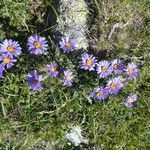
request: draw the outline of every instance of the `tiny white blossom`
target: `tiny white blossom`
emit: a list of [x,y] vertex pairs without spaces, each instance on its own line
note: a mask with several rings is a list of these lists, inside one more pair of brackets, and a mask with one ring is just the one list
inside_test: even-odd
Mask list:
[[78,146],[82,143],[88,143],[88,140],[83,138],[83,136],[81,134],[82,131],[80,127],[78,126],[75,126],[71,127],[71,129],[69,133],[68,131],[65,135],[65,138],[69,141],[76,146]]

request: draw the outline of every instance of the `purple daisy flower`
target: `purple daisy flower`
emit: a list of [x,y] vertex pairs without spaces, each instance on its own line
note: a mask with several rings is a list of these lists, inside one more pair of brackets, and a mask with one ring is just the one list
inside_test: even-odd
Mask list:
[[120,61],[122,60],[116,59],[114,60],[113,60],[111,64],[114,72],[115,74],[119,74],[122,73],[123,69],[123,63]]
[[42,89],[42,85],[41,81],[43,81],[43,79],[42,75],[38,75],[37,70],[33,70],[35,71],[30,71],[27,76],[26,80],[30,89],[35,90],[41,91]]
[[132,103],[137,100],[137,94],[131,94],[125,99],[124,104],[126,107],[132,107],[134,105]]
[[128,64],[126,69],[125,70],[126,73],[130,79],[132,79],[136,78],[138,70],[136,65],[132,62],[133,63],[130,63]]
[[63,85],[71,86],[74,78],[73,73],[71,70],[67,70],[63,72],[63,80],[62,78],[63,82]]
[[47,42],[45,38],[46,37],[41,37],[37,35],[33,35],[29,37],[28,36],[28,41],[27,45],[29,46],[28,49],[28,50],[30,53],[31,54],[37,54],[35,55],[39,54],[42,54],[46,49],[47,51],[48,46]]
[[98,86],[98,87],[94,89],[95,95],[96,93],[95,98],[99,100],[103,100],[107,98],[108,94],[107,90],[102,86]]
[[11,68],[14,64],[15,61],[16,63],[16,59],[13,59],[13,56],[7,53],[8,54],[2,54],[0,57],[0,61],[2,62],[1,65],[2,66],[4,67],[5,65],[7,69]]
[[16,41],[11,40],[13,39],[5,39],[1,45],[0,43],[0,53],[7,53],[14,56],[17,56],[21,54],[21,49],[20,44]]
[[111,74],[112,70],[112,68],[109,62],[105,60],[103,61],[99,61],[101,62],[97,63],[97,73],[101,76],[99,77],[104,78]]
[[89,55],[86,53],[85,53],[81,55],[82,59],[79,63],[80,67],[85,70],[90,70],[88,71],[94,70],[94,68],[96,64],[97,61],[93,55]]
[[46,67],[47,73],[48,71],[49,76],[53,76],[54,77],[58,75],[57,66],[55,62],[48,65],[47,63]]
[[73,40],[69,37],[71,36],[65,36],[67,37],[62,37],[60,42],[59,43],[61,49],[65,52],[69,52],[73,50],[74,48]]
[[121,76],[117,76],[119,77],[115,77],[114,80],[116,80],[116,84],[117,82],[120,87],[121,89],[123,87],[126,80],[126,79]]
[[120,87],[120,86],[116,80],[117,79],[113,78],[111,79],[107,82],[106,89],[106,91],[107,89],[109,93],[112,94],[118,94]]

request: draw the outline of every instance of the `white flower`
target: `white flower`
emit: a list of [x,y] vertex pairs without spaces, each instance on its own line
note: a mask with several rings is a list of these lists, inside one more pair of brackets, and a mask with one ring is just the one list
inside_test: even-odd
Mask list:
[[78,146],[82,143],[88,143],[88,140],[84,139],[82,135],[81,134],[82,131],[80,127],[78,126],[75,126],[71,127],[71,129],[69,133],[68,131],[65,135],[65,138],[69,141],[76,146]]

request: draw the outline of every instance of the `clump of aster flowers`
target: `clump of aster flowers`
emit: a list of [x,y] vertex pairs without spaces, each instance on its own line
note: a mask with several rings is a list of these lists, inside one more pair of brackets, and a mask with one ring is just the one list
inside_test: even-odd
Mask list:
[[[108,99],[106,98],[110,95],[108,94],[118,94],[121,88],[124,86],[127,79],[128,78],[131,79],[132,79],[136,78],[138,70],[137,71],[137,66],[133,62],[128,64],[125,70],[124,67],[124,66],[121,60],[119,59],[114,59],[114,60],[110,62],[106,60],[100,61],[97,64],[96,62],[97,70],[96,68],[98,75],[102,78],[103,78],[105,84],[105,80],[106,78],[107,79],[109,75],[113,77],[107,80],[106,80],[106,84],[105,86],[101,86],[101,85],[95,88],[94,89],[93,91],[89,93],[89,97],[96,99],[94,100],[99,100]],[[126,99],[124,103],[126,105],[131,105],[132,103],[130,100],[130,104]],[[127,76],[127,78],[124,77],[126,74]],[[133,93],[134,97],[136,96]],[[119,76],[115,76],[118,75],[119,73]],[[121,74],[123,75],[120,75]]]
[[112,78],[108,80],[106,85],[105,86],[99,85],[98,87],[94,88],[94,89],[93,91],[89,93],[89,97],[94,98],[96,100],[101,100],[108,99],[106,98],[110,95],[108,94],[118,94],[120,89],[124,86],[125,80],[126,79],[121,76],[117,76],[119,77]]
[[9,69],[13,67],[15,62],[17,61],[17,60],[13,58],[21,54],[21,48],[18,42],[16,41],[11,40],[13,39],[5,39],[1,45],[0,43],[0,78],[4,77],[3,76],[3,73],[5,69]]
[[[80,68],[89,71],[94,71],[96,66],[97,75],[98,74],[102,79],[103,77],[104,84],[96,87],[94,89],[89,95],[92,98],[99,101],[106,99],[109,95],[110,94],[118,94],[120,90],[125,84],[127,78],[131,79],[135,79],[137,76],[138,70],[136,64],[132,62],[127,65],[125,69],[124,68],[123,62],[119,59],[115,59],[111,61],[103,60],[98,62],[94,56],[87,53],[83,53],[81,56],[81,61],[79,61],[79,64]],[[13,67],[15,62],[18,61],[14,58],[21,54],[21,49],[20,44],[16,41],[11,40],[13,39],[5,39],[0,46],[0,77],[3,77],[3,73],[5,69],[9,69]],[[33,36],[28,37],[28,42],[27,42],[29,54],[34,54],[36,55],[44,53],[48,48],[48,44],[46,39],[47,38],[36,35],[31,35]],[[33,70],[28,73],[28,74],[26,78],[27,83],[30,89],[35,90],[41,91],[43,89],[42,86],[42,81],[44,80],[43,76],[38,74],[37,70]],[[74,43],[73,39],[69,36],[64,36],[59,43],[61,49],[66,53],[73,51],[75,47],[74,48]],[[72,84],[74,80],[74,74],[71,70],[67,69],[69,70],[64,70],[62,76],[62,82],[64,86],[72,86]],[[49,76],[54,77],[58,76],[59,73],[57,64],[55,62],[51,62],[51,63],[46,65],[45,68]],[[137,100],[137,95],[135,94],[130,94],[124,101],[124,106],[129,107],[133,106],[133,102]],[[111,76],[111,78],[107,77]]]
[[81,55],[81,59],[82,59],[79,63],[79,64],[82,69],[91,71],[95,69],[94,68],[96,64],[97,61],[93,55],[90,55],[86,53],[85,53]]
[[34,71],[30,71],[27,76],[26,79],[28,85],[30,89],[35,90],[41,91],[42,89],[42,84],[43,78],[41,74],[40,76],[37,72],[37,70],[32,70]]
[[38,55],[39,54],[43,54],[48,48],[47,39],[46,41],[45,37],[42,37],[37,35],[33,35],[29,37],[28,38],[28,43],[27,41],[28,49],[29,53],[32,54]]
[[67,53],[73,51],[74,47],[73,39],[69,36],[65,36],[67,37],[62,37],[60,42],[59,43],[60,47],[63,51],[63,52]]

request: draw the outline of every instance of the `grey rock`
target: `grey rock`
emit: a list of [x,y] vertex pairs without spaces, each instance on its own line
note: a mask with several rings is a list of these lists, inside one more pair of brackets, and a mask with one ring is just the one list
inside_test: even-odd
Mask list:
[[88,40],[86,36],[86,35],[88,28],[87,22],[88,14],[88,8],[86,2],[83,0],[60,0],[60,6],[59,8],[60,16],[57,20],[58,24],[58,30],[62,31],[63,36],[64,35],[68,35],[72,36],[74,40],[76,50],[77,49],[87,49],[88,45]]

